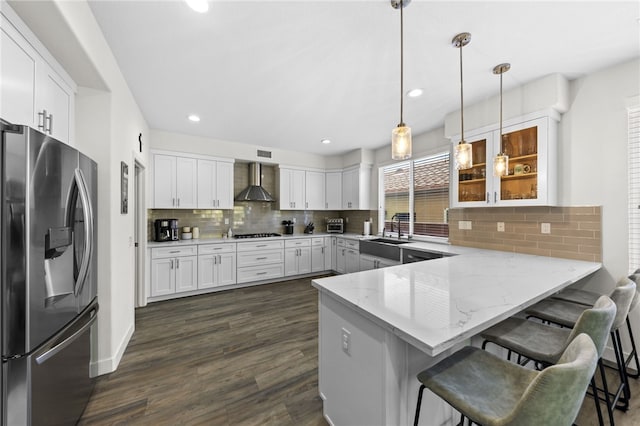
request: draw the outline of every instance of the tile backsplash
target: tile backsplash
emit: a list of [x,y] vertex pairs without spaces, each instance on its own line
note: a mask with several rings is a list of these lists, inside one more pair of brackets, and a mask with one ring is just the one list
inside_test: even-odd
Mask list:
[[[600,205],[580,207],[503,207],[454,209],[449,209],[449,240],[451,244],[472,247],[581,260],[602,262],[602,215]],[[470,229],[460,229],[460,221],[472,224]],[[550,233],[542,233],[542,223],[550,225]],[[504,223],[504,232],[497,231],[499,222]]]
[[[234,233],[251,233],[268,232],[283,233],[282,221],[295,219],[294,233],[299,234],[303,233],[306,225],[312,222],[315,226],[315,232],[326,232],[326,218],[345,218],[345,232],[363,233],[363,221],[372,218],[374,222],[372,230],[375,234],[377,211],[300,211],[278,210],[278,203],[258,202],[236,202],[233,210],[185,209],[148,209],[148,240],[154,240],[154,220],[167,218],[178,219],[178,224],[181,229],[183,226],[198,227],[200,231],[200,238],[215,238],[220,237],[231,227]],[[246,163],[234,163],[234,195],[236,195],[248,185],[248,167]],[[277,197],[276,184],[276,166],[262,165],[262,185],[268,192]]]

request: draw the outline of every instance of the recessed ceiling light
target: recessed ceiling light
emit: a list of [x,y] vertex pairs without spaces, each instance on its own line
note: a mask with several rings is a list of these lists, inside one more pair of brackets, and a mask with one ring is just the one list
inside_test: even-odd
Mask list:
[[331,140],[324,138],[326,139],[322,139],[321,142],[323,144],[330,144],[331,142]]
[[193,122],[198,122],[200,121],[200,117],[194,114],[192,114],[188,116],[188,119]]
[[208,0],[185,0],[185,1],[189,7],[193,9],[195,11],[200,13],[204,13],[208,11],[209,7],[208,4]]
[[423,89],[419,88],[416,88],[411,90],[407,93],[408,97],[409,97],[413,98],[421,96],[423,93]]

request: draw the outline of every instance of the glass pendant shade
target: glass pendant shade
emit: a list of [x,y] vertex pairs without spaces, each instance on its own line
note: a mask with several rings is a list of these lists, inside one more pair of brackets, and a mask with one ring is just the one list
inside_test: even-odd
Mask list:
[[509,158],[506,154],[502,153],[497,155],[494,159],[494,176],[499,177],[508,175],[508,158]]
[[459,144],[455,145],[454,150],[455,170],[463,170],[468,169],[472,167],[472,145],[462,140]]
[[402,123],[392,130],[392,160],[403,160],[408,159],[412,156],[412,151],[411,128],[407,126],[403,123]]

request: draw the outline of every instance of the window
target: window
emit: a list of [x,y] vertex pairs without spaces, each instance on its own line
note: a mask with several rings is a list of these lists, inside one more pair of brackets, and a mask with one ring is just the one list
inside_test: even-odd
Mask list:
[[636,107],[628,110],[628,156],[629,212],[629,251],[629,272],[633,272],[635,269],[640,267],[640,107]]
[[397,164],[382,168],[380,186],[383,192],[380,215],[385,231],[398,232],[398,224],[403,235],[439,237],[448,238],[447,212],[449,205],[449,152]]

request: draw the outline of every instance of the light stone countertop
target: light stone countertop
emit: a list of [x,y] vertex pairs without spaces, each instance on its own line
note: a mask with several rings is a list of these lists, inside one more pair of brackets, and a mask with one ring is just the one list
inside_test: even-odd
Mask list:
[[411,243],[430,251],[440,246],[443,252],[458,255],[444,258],[312,280],[312,284],[322,293],[335,299],[429,355],[435,356],[491,326],[602,268],[600,263],[580,261],[429,243]]
[[376,236],[365,236],[358,234],[353,234],[347,233],[343,234],[327,233],[317,233],[309,234],[299,233],[297,234],[288,234],[277,237],[251,238],[205,238],[182,240],[166,242],[147,241],[147,247],[151,248],[191,245],[213,244],[220,243],[238,243],[243,242],[294,239],[333,236],[351,239],[365,239],[376,238]]

